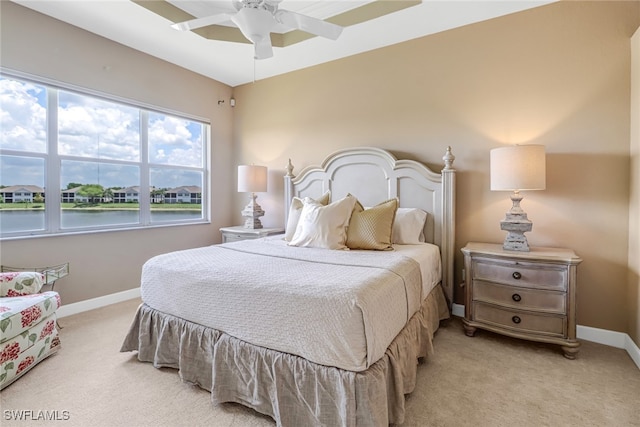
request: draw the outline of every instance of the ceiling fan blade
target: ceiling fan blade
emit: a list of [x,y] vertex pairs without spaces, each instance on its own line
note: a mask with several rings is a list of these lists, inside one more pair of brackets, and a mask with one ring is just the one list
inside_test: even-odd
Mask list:
[[231,15],[224,13],[204,17],[182,22],[171,25],[172,28],[182,31],[186,31],[195,29],[228,21],[231,19]]
[[318,19],[308,16],[285,10],[278,10],[275,15],[276,20],[280,23],[294,29],[298,29],[315,35],[335,40],[339,37],[343,29],[343,27]]
[[254,42],[254,46],[255,50],[254,57],[256,59],[264,59],[268,58],[273,57],[273,50],[270,37],[268,35]]

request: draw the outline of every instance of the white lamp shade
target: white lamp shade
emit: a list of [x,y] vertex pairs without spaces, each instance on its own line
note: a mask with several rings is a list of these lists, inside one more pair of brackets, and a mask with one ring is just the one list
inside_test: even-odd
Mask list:
[[263,166],[249,165],[240,165],[238,168],[238,192],[267,192],[267,167]]
[[490,153],[490,164],[491,190],[544,190],[546,187],[546,170],[545,147],[542,145],[516,145],[492,149]]

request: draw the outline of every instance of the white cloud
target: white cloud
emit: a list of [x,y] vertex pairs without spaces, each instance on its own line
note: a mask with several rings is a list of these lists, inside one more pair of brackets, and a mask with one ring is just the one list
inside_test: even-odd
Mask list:
[[84,157],[97,157],[103,159],[112,159],[132,161],[140,161],[140,134],[139,111],[135,108],[64,92],[60,92],[60,99],[58,111],[59,150],[60,154]]
[[46,101],[41,98],[46,92],[43,87],[26,82],[20,82],[0,77],[0,127],[1,131],[0,146],[5,149],[41,152],[46,152]]
[[201,167],[202,163],[202,125],[184,119],[152,113],[149,113],[149,128],[148,132],[149,144],[149,158],[151,163]]

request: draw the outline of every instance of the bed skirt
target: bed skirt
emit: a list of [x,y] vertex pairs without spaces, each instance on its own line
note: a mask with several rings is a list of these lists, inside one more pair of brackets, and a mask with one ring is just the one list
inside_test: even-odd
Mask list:
[[413,391],[415,387],[418,359],[434,353],[432,340],[440,321],[450,316],[442,288],[439,284],[425,300],[420,309],[391,343],[384,356],[365,371],[355,372],[313,363],[301,357],[253,345],[237,339],[222,332],[157,311],[143,303],[138,310],[120,351],[138,351],[138,360],[152,363],[156,368],[169,367],[177,369],[182,380],[210,391],[213,403],[234,402],[250,407],[261,413],[272,417],[279,426],[385,426],[403,423],[405,414],[405,395]]

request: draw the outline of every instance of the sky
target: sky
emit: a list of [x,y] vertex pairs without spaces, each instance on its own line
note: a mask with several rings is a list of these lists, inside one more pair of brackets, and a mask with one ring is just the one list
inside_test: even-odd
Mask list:
[[[61,189],[71,182],[84,184],[97,183],[106,187],[126,187],[140,184],[140,168],[125,162],[141,162],[140,136],[141,114],[138,108],[64,91],[58,90],[58,153],[62,156],[73,156],[73,159],[63,157],[61,163]],[[14,150],[47,153],[47,88],[36,84],[0,77],[0,149],[11,150],[11,155],[0,155],[0,185],[10,186],[19,184],[44,186],[44,158],[19,156]],[[204,127],[201,123],[150,111],[148,117],[148,128],[150,175],[150,185],[162,188],[170,188],[185,185],[202,185],[202,173],[176,168],[180,166],[201,167],[203,160],[203,149]],[[102,162],[83,161],[82,158],[102,159]],[[103,160],[126,161],[121,163],[108,163]]]

